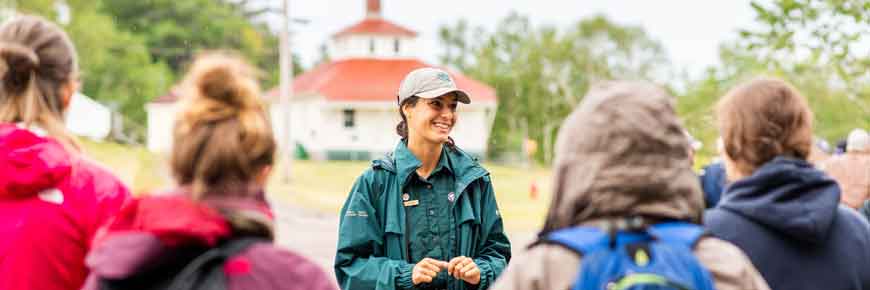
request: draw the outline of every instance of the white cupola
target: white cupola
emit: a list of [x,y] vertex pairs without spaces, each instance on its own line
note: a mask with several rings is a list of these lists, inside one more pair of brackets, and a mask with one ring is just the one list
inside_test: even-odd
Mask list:
[[417,32],[391,22],[383,18],[380,0],[366,0],[366,11],[365,18],[361,21],[344,29],[333,35],[328,44],[331,56],[336,60],[352,58],[368,58],[391,59],[416,58],[417,44]]

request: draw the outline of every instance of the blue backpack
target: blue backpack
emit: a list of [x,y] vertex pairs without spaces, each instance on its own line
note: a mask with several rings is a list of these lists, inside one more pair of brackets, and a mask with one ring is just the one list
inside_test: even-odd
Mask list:
[[643,227],[630,231],[610,229],[606,231],[596,227],[576,227],[557,230],[545,236],[541,242],[561,245],[576,252],[582,256],[581,268],[573,288],[575,290],[662,290],[666,289],[687,290],[714,290],[711,276],[693,254],[692,250],[697,240],[704,235],[704,230],[701,226],[684,222],[666,222]]

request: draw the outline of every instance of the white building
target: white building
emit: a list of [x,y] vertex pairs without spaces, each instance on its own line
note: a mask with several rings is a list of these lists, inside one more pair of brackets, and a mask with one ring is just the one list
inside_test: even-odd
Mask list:
[[112,112],[110,109],[96,101],[80,93],[75,93],[72,98],[68,107],[65,113],[65,122],[67,129],[76,135],[89,138],[93,140],[103,140],[108,137],[112,129]]
[[[396,94],[400,83],[406,74],[417,68],[431,66],[415,58],[418,51],[417,33],[381,18],[380,0],[368,0],[366,17],[361,21],[335,34],[327,45],[333,60],[318,66],[294,79],[290,118],[290,139],[285,136],[284,110],[278,101],[278,89],[269,90],[264,97],[269,103],[274,131],[282,149],[293,143],[293,151],[302,148],[313,159],[342,160],[346,159],[365,160],[378,157],[394,148],[399,139],[394,130],[400,120]],[[496,110],[497,100],[494,88],[456,72],[448,70],[458,87],[469,93],[472,103],[459,105],[459,119],[451,135],[459,147],[475,155],[483,156],[487,149],[487,142]],[[147,104],[148,117],[148,148],[155,151],[166,151],[170,146],[172,118],[177,97],[170,93]]]
[[172,129],[179,102],[175,89],[173,89],[166,94],[157,98],[146,104],[147,124],[147,139],[146,144],[148,149],[153,152],[166,153],[171,149],[172,137]]

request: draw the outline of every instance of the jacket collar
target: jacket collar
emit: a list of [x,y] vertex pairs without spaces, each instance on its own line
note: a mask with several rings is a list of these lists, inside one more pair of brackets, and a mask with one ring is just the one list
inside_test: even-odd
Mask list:
[[[445,146],[442,152],[441,159],[437,168],[443,165],[454,174],[457,185],[457,190],[460,192],[470,183],[488,174],[486,170],[480,166],[477,160],[458,148],[452,149]],[[421,162],[413,154],[407,147],[405,140],[401,140],[396,146],[393,152],[380,159],[373,161],[373,167],[383,169],[396,174],[401,185],[405,185],[409,177],[415,170],[421,166]]]

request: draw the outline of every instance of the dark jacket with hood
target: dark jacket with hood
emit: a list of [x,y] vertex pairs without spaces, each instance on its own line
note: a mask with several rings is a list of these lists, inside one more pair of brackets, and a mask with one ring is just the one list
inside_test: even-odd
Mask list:
[[719,205],[706,213],[705,221],[711,232],[718,237],[734,243],[747,254],[773,289],[826,289],[835,290],[858,289],[870,289],[870,225],[855,211],[839,204],[841,191],[835,181],[803,160],[782,157],[778,157],[759,168],[750,176],[737,181],[728,187]]
[[[82,290],[99,290],[99,279],[134,282],[158,271],[164,271],[173,265],[186,265],[181,259],[191,260],[195,255],[190,254],[190,249],[207,248],[245,232],[245,236],[259,236],[265,242],[254,244],[226,261],[222,269],[227,278],[227,290],[245,290],[249,289],[268,290],[286,289],[313,290],[334,290],[335,286],[321,268],[302,256],[280,248],[269,242],[272,216],[263,198],[243,199],[236,198],[195,202],[185,197],[183,192],[164,196],[147,197],[135,200],[124,207],[115,220],[103,228],[95,240],[93,250],[88,254],[87,265],[93,270]],[[232,212],[233,219],[227,218],[226,212]]]

